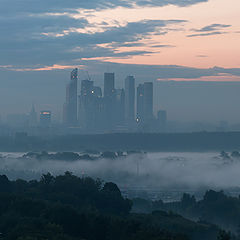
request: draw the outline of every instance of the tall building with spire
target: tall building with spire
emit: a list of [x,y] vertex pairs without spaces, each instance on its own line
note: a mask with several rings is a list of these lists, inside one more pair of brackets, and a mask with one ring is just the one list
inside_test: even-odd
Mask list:
[[64,105],[64,121],[66,125],[71,126],[75,126],[77,123],[77,95],[78,77],[78,69],[76,68],[71,72],[71,76],[70,81],[67,85],[66,88],[66,101]]

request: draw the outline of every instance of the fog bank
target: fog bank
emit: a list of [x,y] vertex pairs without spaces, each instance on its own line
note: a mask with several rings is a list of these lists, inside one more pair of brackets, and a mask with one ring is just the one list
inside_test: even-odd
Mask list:
[[134,154],[124,157],[119,157],[115,159],[81,160],[74,161],[52,160],[40,160],[29,158],[19,158],[20,154],[9,154],[3,153],[3,157],[0,160],[0,174],[5,174],[11,179],[22,178],[28,180],[40,178],[42,174],[49,172],[54,175],[57,175],[69,171],[79,176],[90,176],[96,178],[100,178],[106,181],[113,181],[123,188],[140,188],[165,190],[176,189],[187,189],[232,188],[240,186],[240,179],[239,175],[240,169],[240,159],[236,158],[226,159],[219,157],[219,153],[156,153]]

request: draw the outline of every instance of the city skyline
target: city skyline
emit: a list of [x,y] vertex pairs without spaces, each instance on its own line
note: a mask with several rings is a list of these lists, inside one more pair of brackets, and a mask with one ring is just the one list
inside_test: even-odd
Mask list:
[[[16,113],[7,115],[7,125],[19,129],[28,129],[42,127],[60,127],[60,123],[65,128],[71,127],[78,128],[77,132],[88,133],[112,131],[116,132],[135,131],[151,132],[154,131],[160,132],[171,131],[217,131],[221,129],[239,129],[239,122],[231,122],[225,114],[226,111],[232,111],[233,108],[224,108],[224,105],[220,104],[213,99],[212,103],[218,108],[207,114],[208,109],[206,104],[203,109],[199,108],[199,103],[195,102],[197,97],[202,95],[199,90],[207,91],[202,82],[194,82],[190,85],[183,86],[184,82],[162,82],[161,87],[162,91],[160,95],[157,88],[158,82],[142,82],[131,75],[127,76],[121,81],[116,84],[115,73],[102,73],[102,78],[95,82],[92,78],[90,73],[80,71],[80,79],[78,76],[79,73],[77,67],[71,71],[68,71],[68,80],[65,86],[66,91],[61,96],[61,103],[66,98],[65,102],[62,107],[61,117],[58,117],[56,112],[50,107],[43,107],[33,104],[29,114],[18,114]],[[208,101],[206,93],[212,98],[211,93],[217,86],[219,96],[230,95],[226,92],[232,91],[226,83],[222,83],[218,85],[212,81],[212,86],[208,86],[209,93],[205,92],[205,101]],[[183,115],[182,109],[192,107],[198,112],[198,121],[191,120],[192,112],[188,110],[185,123],[178,116]],[[205,112],[207,117],[212,113],[214,117],[221,108],[224,117],[218,116],[217,120],[213,121],[205,121],[201,119],[201,112]],[[174,112],[169,108],[160,107],[166,100],[166,96],[168,102],[177,107]],[[189,105],[186,101],[194,96],[193,100],[194,104]],[[238,91],[234,84],[235,92],[239,97]],[[173,121],[173,115],[177,116],[177,120]],[[184,105],[180,106],[180,99]],[[66,106],[70,108],[66,112]],[[170,90],[171,95],[167,95]],[[66,105],[67,101],[70,105]],[[239,111],[235,111],[237,115]]]
[[[161,112],[165,112],[164,117],[158,113],[155,117],[153,110],[153,82],[145,82],[135,87],[135,80],[134,76],[127,76],[125,79],[123,88],[116,88],[115,83],[115,73],[104,72],[103,92],[101,87],[95,85],[94,81],[92,81],[88,72],[87,73],[88,78],[80,81],[78,78],[78,69],[76,68],[71,72],[70,81],[66,86],[66,102],[63,107],[63,124],[67,127],[77,127],[83,131],[89,133],[111,131],[153,131],[166,130],[167,118],[166,110],[161,109]],[[79,80],[81,87],[79,92],[77,87]],[[135,92],[137,88],[137,96],[136,96]],[[42,111],[39,119],[41,120]],[[141,87],[141,92],[138,91]]]
[[[119,81],[114,72],[102,72],[102,76],[95,81],[95,77],[92,77],[91,73],[74,68],[68,71],[68,79],[60,96],[59,104],[64,103],[59,115],[51,106],[46,106],[33,104],[29,112],[29,101],[28,104],[28,110],[20,113],[15,112],[8,115],[0,121],[1,127],[5,126],[6,128],[3,134],[11,134],[12,131],[26,131],[29,135],[60,134],[66,134],[70,133],[81,134],[107,133],[114,132],[124,133],[129,132],[160,132],[172,133],[177,132],[214,131],[238,131],[240,128],[240,120],[236,116],[240,114],[237,108],[227,107],[232,105],[232,99],[240,97],[238,91],[240,84],[233,82],[229,83],[223,82],[195,82],[189,83],[174,81],[141,81],[133,75],[122,77]],[[228,120],[233,112],[235,115],[235,121]],[[229,105],[224,106],[225,96],[227,97]],[[193,116],[197,120],[192,120]],[[48,98],[49,94],[44,96]],[[203,104],[198,101],[204,101]],[[185,118],[184,122],[181,117]],[[204,93],[204,100],[202,97]],[[187,110],[185,113],[183,109]]]
[[[0,94],[0,103],[1,115],[4,120],[8,114],[25,112],[29,110],[29,105],[33,103],[40,109],[50,109],[58,120],[62,115],[62,100],[70,69],[78,68],[82,79],[88,70],[92,80],[102,87],[102,72],[115,72],[117,88],[121,87],[127,76],[135,76],[136,84],[148,81],[154,82],[155,86],[154,100],[156,108],[154,114],[159,108],[168,109],[170,120],[191,121],[216,121],[220,119],[238,123],[240,116],[234,109],[230,110],[232,104],[240,101],[235,90],[240,89],[240,47],[239,42],[240,36],[239,13],[240,3],[235,0],[153,0],[145,1],[133,0],[128,2],[119,0],[109,0],[85,2],[73,0],[67,2],[61,1],[56,5],[45,0],[32,2],[26,0],[18,1],[13,0],[13,4],[6,0],[2,0],[0,12],[1,16],[0,23],[1,34],[0,47],[0,79],[1,83]],[[220,111],[219,105],[224,106],[224,113]],[[229,95],[222,99],[220,93]],[[227,90],[223,92],[223,84]],[[181,82],[175,84],[170,81]]]
[[[169,120],[173,121],[194,122],[209,122],[227,121],[231,123],[238,123],[240,118],[238,111],[231,107],[232,103],[240,100],[238,92],[240,85],[238,82],[202,82],[204,81],[193,82],[159,81],[153,81],[154,85],[154,107],[153,111],[156,117],[158,109],[167,109],[169,114]],[[45,93],[44,97],[44,101],[33,101],[31,94],[22,96],[23,98],[19,99],[16,110],[12,110],[8,107],[9,112],[4,114],[4,107],[1,112],[2,119],[6,119],[7,115],[27,113],[30,107],[31,101],[37,107],[38,111],[43,110],[49,110],[53,112],[53,119],[58,121],[62,120],[63,108],[62,106],[64,102],[63,96],[66,95],[65,88],[69,83],[68,79],[71,72],[70,70],[65,70],[65,73],[60,72],[55,74],[59,76],[58,81],[64,77],[64,81],[59,85],[56,81],[53,86],[54,90],[51,94],[51,86],[48,85],[37,85],[33,87],[40,89],[38,90]],[[104,84],[103,71],[102,76],[94,75],[90,72],[87,72],[80,69],[79,71],[80,81],[89,78],[96,83],[97,86],[101,87],[99,94],[104,95]],[[126,76],[124,73],[117,72],[115,79],[115,84],[117,89],[121,89],[125,86]],[[135,76],[136,87],[140,84],[145,82],[148,78],[145,72],[139,68]],[[49,99],[57,104],[56,105],[48,104],[44,104],[44,102],[50,102]],[[16,93],[23,94],[19,90],[23,86],[19,85]],[[14,99],[17,96],[14,94],[14,98],[5,98],[14,101]],[[7,92],[2,92],[1,98]],[[78,93],[79,93],[81,84],[79,84]],[[14,93],[15,88],[11,88]],[[118,92],[119,97],[122,92]],[[24,104],[24,98],[26,98],[26,102]],[[1,104],[10,102],[1,102]],[[125,72],[129,72],[127,68]],[[220,105],[223,107],[221,111]],[[31,93],[35,91],[28,91]],[[201,97],[203,93],[204,98]],[[195,114],[190,114],[191,112]]]

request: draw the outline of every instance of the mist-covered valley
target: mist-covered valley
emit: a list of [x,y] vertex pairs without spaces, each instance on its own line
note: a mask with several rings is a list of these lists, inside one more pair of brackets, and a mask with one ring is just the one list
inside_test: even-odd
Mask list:
[[[118,184],[124,194],[131,197],[141,197],[155,199],[162,199],[166,201],[178,200],[182,195],[183,192],[193,193],[200,198],[202,194],[205,190],[212,189],[218,190],[223,189],[231,195],[238,195],[240,192],[240,179],[239,175],[240,169],[240,159],[237,154],[232,156],[226,153],[208,152],[197,153],[189,152],[177,152],[173,153],[167,152],[143,153],[137,152],[128,153],[123,153],[119,156],[116,154],[114,158],[108,155],[114,153],[93,153],[89,154],[83,153],[78,153],[81,159],[67,160],[61,157],[61,160],[54,158],[44,157],[40,154],[37,156],[33,154],[15,153],[1,153],[0,166],[0,175],[6,174],[9,179],[14,180],[20,178],[28,180],[36,179],[40,179],[41,175],[49,172],[53,175],[63,174],[64,172],[69,171],[78,176],[88,176],[114,182]],[[46,156],[57,156],[59,155],[50,154]]]

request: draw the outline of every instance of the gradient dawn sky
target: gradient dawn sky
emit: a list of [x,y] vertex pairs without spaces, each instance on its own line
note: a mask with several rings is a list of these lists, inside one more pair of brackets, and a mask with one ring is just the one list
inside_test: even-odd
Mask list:
[[[117,85],[121,86],[125,75],[134,74],[138,82],[145,81],[167,81],[171,80],[180,81],[227,82],[240,82],[240,0],[234,0],[93,0],[87,1],[75,0],[0,0],[0,80],[1,84],[0,97],[3,114],[27,109],[29,103],[35,102],[42,108],[52,108],[59,113],[64,99],[65,85],[69,78],[70,69],[76,67],[80,68],[80,79],[85,77],[83,71],[88,70],[95,81],[100,85],[102,84],[102,76],[104,71],[115,71],[117,78]],[[22,102],[21,107],[15,105],[18,101]],[[9,99],[10,94],[14,94],[14,98]],[[46,97],[47,93],[52,96]]]

